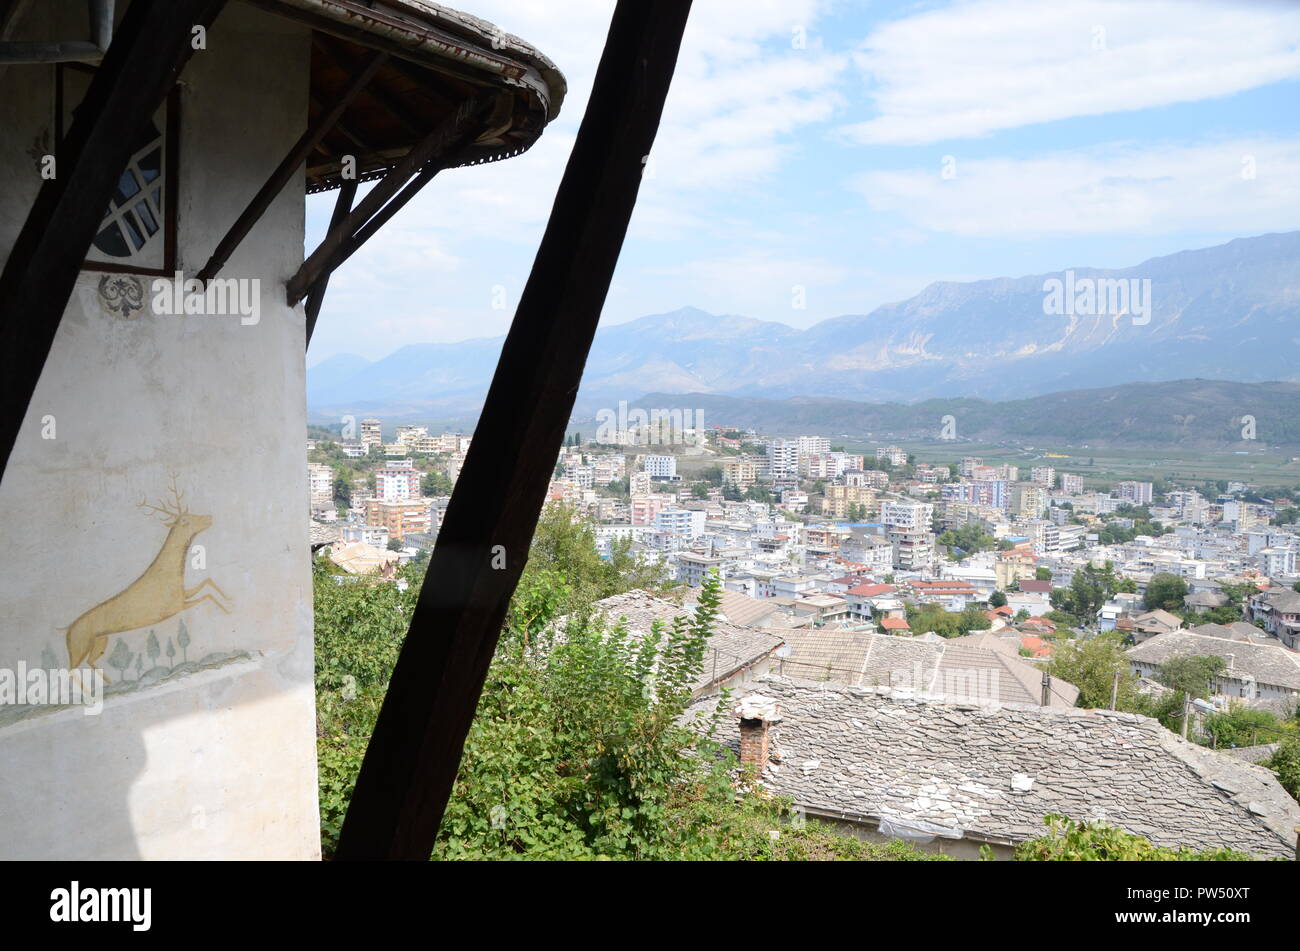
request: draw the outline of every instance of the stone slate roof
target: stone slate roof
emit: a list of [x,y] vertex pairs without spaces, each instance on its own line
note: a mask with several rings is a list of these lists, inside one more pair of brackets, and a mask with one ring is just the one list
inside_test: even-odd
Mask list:
[[[1019,657],[1017,647],[989,634],[952,639],[921,640],[911,637],[822,629],[767,630],[785,637],[790,655],[779,663],[778,670],[785,675],[812,681],[827,681],[860,686],[911,686],[929,697],[1009,703],[1038,704],[1041,699],[1041,670]],[[1072,707],[1077,701],[1078,689],[1068,682],[1052,679],[1051,706]]]
[[1126,652],[1131,660],[1158,665],[1174,657],[1185,656],[1217,656],[1226,659],[1232,655],[1229,673],[1239,678],[1244,674],[1252,675],[1258,683],[1300,690],[1300,653],[1293,652],[1280,645],[1261,644],[1200,634],[1187,630],[1179,630],[1157,635]]
[[327,544],[331,544],[339,540],[341,536],[341,532],[338,526],[319,522],[311,519],[309,529],[309,542],[313,550]]
[[[784,643],[782,638],[763,629],[744,627],[719,619],[715,621],[702,673],[694,685],[697,694],[701,691],[775,652]],[[691,614],[691,610],[664,599],[655,597],[644,590],[635,590],[593,602],[594,613],[602,615],[610,622],[624,621],[628,631],[635,634],[648,634],[654,621],[659,619],[669,625],[675,617]],[[563,618],[557,622],[557,627],[563,628]]]
[[884,819],[950,837],[968,836],[1012,844],[1044,834],[1043,816],[1053,813],[1081,820],[1100,818],[1166,847],[1232,848],[1262,856],[1292,858],[1300,808],[1267,770],[1186,742],[1151,719],[1127,713],[1006,705],[996,708],[918,700],[887,688],[853,687],[768,676],[747,692],[778,700],[780,720],[771,727],[770,761],[763,775],[764,784],[809,810],[861,822]]
[[1280,613],[1300,613],[1300,594],[1289,588],[1281,588],[1264,592],[1262,596],[1267,605]]
[[761,599],[754,598],[739,592],[723,590],[721,594],[720,610],[724,617],[733,624],[745,626],[753,625],[775,613],[777,608]]
[[1280,646],[1279,641],[1253,625],[1238,621],[1228,625],[1223,625],[1215,623],[1208,623],[1189,629],[1192,633],[1232,640],[1267,645]]

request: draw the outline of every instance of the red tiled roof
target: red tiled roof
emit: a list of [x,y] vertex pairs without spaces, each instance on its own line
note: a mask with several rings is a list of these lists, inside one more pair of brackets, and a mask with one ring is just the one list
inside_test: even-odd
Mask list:
[[904,618],[887,617],[881,621],[881,625],[887,630],[910,630],[910,626]]
[[1054,652],[1054,646],[1037,636],[1030,635],[1021,638],[1020,644],[1025,649],[1031,652],[1034,657],[1048,656]]
[[874,597],[893,592],[896,590],[895,586],[886,584],[881,584],[865,583],[849,589],[846,594],[862,597]]

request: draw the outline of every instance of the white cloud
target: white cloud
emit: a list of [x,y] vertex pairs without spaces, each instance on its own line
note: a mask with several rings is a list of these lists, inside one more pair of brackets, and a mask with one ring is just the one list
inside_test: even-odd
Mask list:
[[875,211],[896,214],[905,226],[955,235],[1024,237],[1115,234],[1166,234],[1180,231],[1253,233],[1292,229],[1300,213],[1300,140],[1267,140],[1259,139],[1190,146],[1113,146],[1020,159],[1005,158],[957,162],[955,179],[942,179],[938,169],[872,171],[857,176],[849,183]]
[[870,34],[856,58],[879,115],[844,130],[851,139],[868,144],[920,144],[986,135],[992,132],[1076,116],[1098,115],[1219,97],[1300,75],[1300,5],[1292,3],[1192,0],[974,0],[888,22]]

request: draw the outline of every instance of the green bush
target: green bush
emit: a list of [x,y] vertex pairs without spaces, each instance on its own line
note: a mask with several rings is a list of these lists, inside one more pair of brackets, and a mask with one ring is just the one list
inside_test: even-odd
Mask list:
[[1141,836],[1128,833],[1113,825],[1100,821],[1077,821],[1051,813],[1043,819],[1049,834],[1019,844],[1015,852],[1017,861],[1230,861],[1253,860],[1253,856],[1225,848],[1198,852],[1187,848],[1171,849],[1157,846]]

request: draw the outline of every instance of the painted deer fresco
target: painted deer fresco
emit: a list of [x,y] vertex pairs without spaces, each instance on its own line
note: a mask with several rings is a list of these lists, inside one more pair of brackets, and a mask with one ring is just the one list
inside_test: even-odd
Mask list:
[[209,593],[196,597],[207,586],[228,600],[228,596],[209,578],[192,588],[185,588],[186,560],[194,537],[211,526],[212,516],[191,513],[186,506],[173,478],[171,482],[171,500],[155,506],[141,501],[139,508],[161,519],[168,529],[168,533],[156,557],[140,576],[122,591],[88,610],[66,628],[70,670],[86,662],[92,669],[100,670],[96,663],[106,650],[110,636],[140,629],[169,619],[185,609],[209,600],[228,614],[228,609]]

